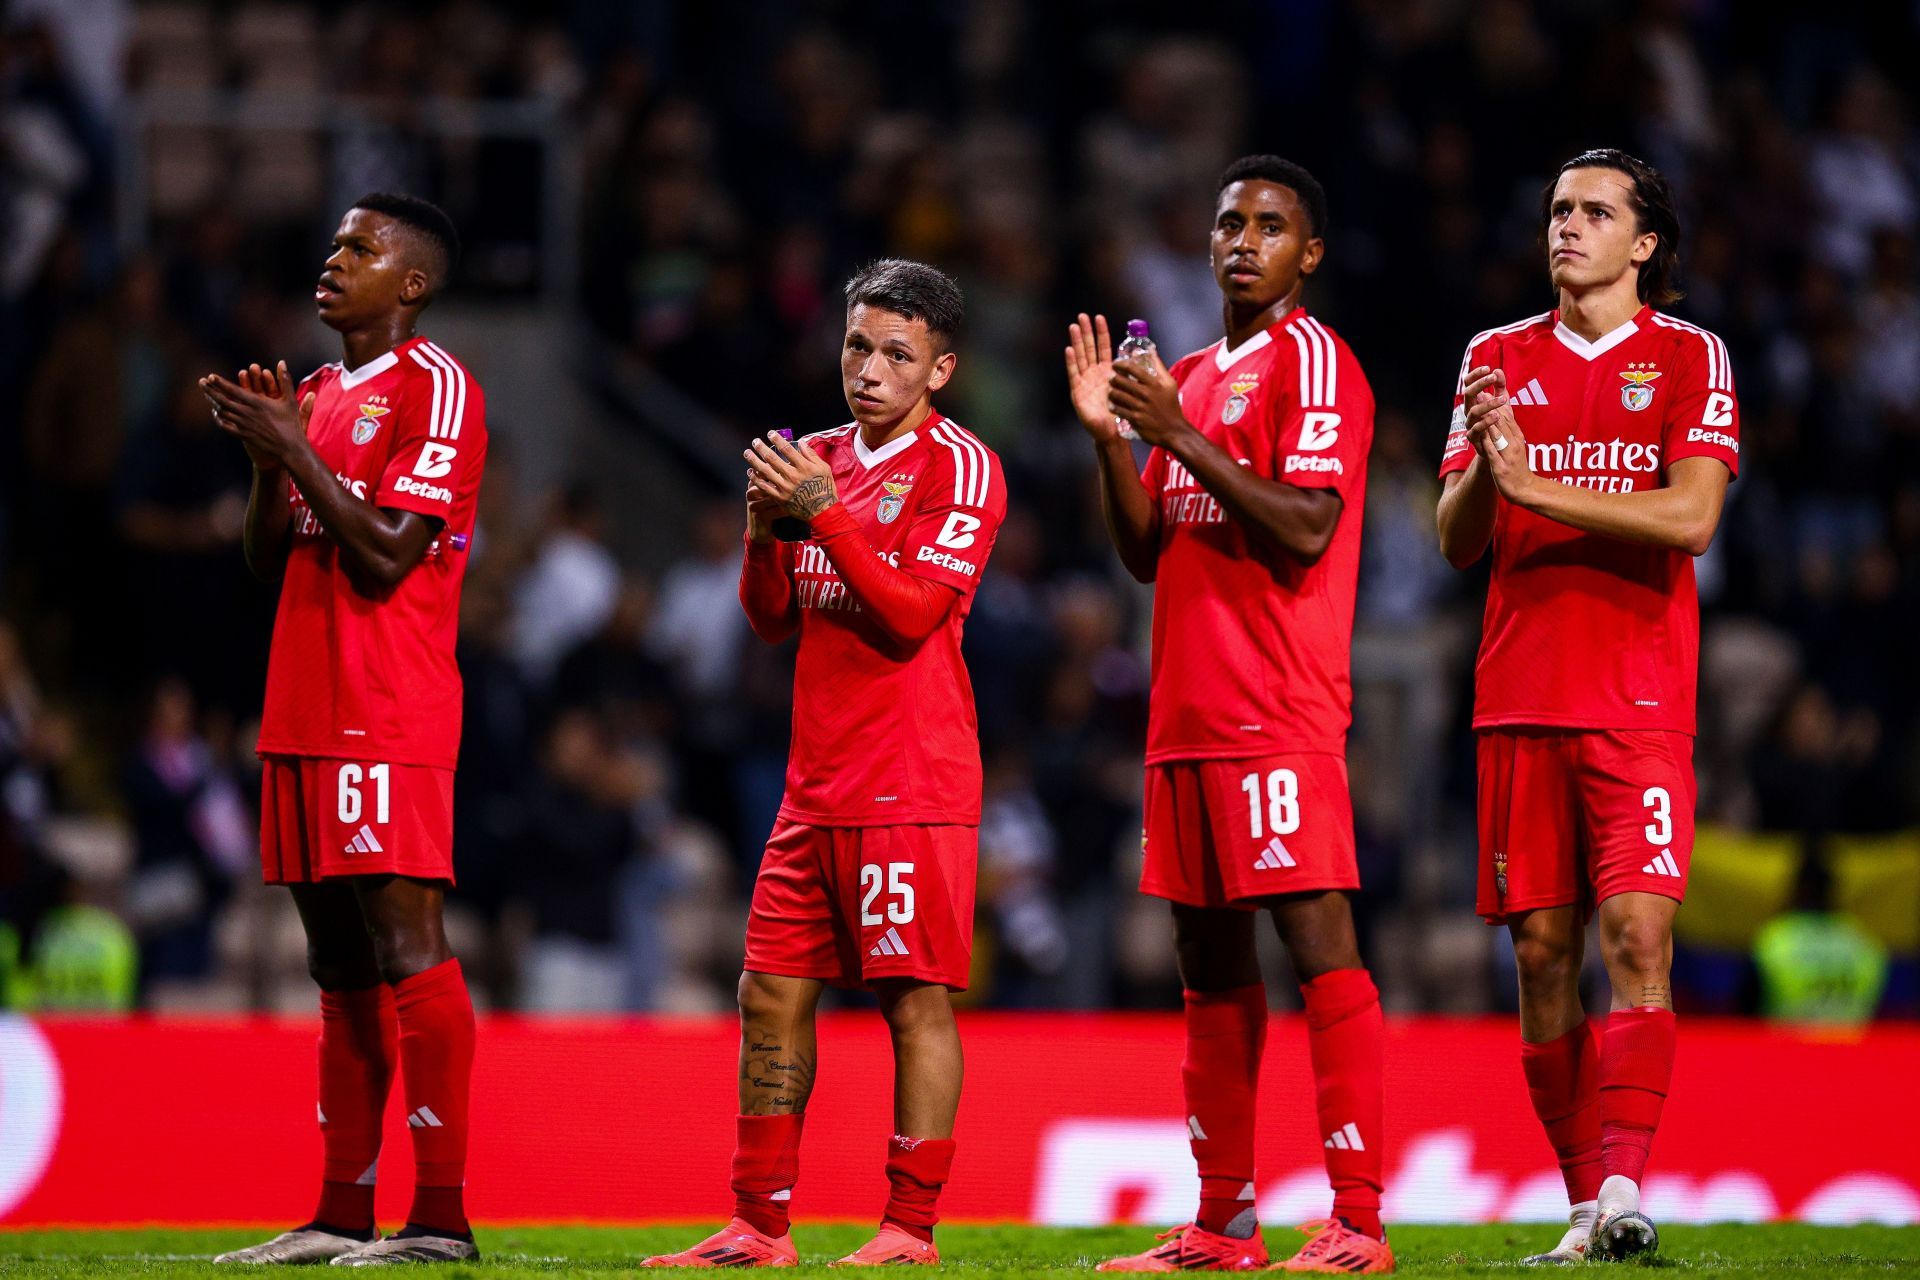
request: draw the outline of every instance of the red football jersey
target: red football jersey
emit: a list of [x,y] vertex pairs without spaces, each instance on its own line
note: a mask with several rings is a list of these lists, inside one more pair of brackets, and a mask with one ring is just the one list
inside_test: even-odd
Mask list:
[[974,436],[936,411],[913,430],[876,450],[868,450],[854,424],[810,436],[807,442],[832,468],[839,499],[878,553],[897,569],[958,589],[960,598],[937,629],[915,648],[904,650],[868,623],[821,548],[811,540],[781,547],[800,611],[793,728],[782,818],[816,827],[933,824],[978,825],[983,778],[973,694],[961,651],[963,625],[1007,508],[999,458]]
[[[1693,558],[1682,552],[1585,533],[1497,499],[1491,578],[1476,671],[1474,726],[1533,725],[1591,729],[1695,731],[1699,620]],[[1689,457],[1713,457],[1737,475],[1739,448],[1738,408],[1725,344],[1706,331],[1643,307],[1633,319],[1592,343],[1569,330],[1552,312],[1474,337],[1464,357],[1441,475],[1467,469],[1473,453],[1465,434],[1462,400],[1466,370],[1480,366],[1502,368],[1533,471],[1569,484],[1618,494],[1663,487],[1672,461]]]
[[1156,447],[1142,475],[1161,513],[1152,638],[1152,679],[1146,761],[1244,757],[1291,752],[1343,752],[1351,714],[1350,656],[1368,455],[1373,431],[1374,397],[1358,362],[1339,336],[1301,309],[1297,310],[1232,351],[1222,342],[1181,359],[1172,369],[1186,418],[1211,440],[1261,477],[1302,487],[1332,489],[1344,504],[1328,551],[1311,567],[1249,536],[1176,458]]
[[259,752],[453,768],[458,754],[462,704],[455,650],[459,603],[487,443],[483,397],[478,383],[445,351],[423,338],[414,338],[352,372],[330,363],[301,382],[299,396],[316,395],[308,437],[339,483],[379,507],[420,513],[442,523],[424,558],[385,596],[367,596],[353,585],[340,563],[335,546],[295,485],[290,487],[292,539],[274,627]]

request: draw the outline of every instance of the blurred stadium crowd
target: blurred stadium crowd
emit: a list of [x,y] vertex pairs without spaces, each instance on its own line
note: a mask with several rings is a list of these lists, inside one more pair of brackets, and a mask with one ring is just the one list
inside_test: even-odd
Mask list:
[[[1163,907],[1135,895],[1148,596],[1124,579],[1100,529],[1089,453],[1066,405],[1058,354],[1074,311],[1148,317],[1170,355],[1218,337],[1218,299],[1203,256],[1216,174],[1241,151],[1274,149],[1309,165],[1329,189],[1333,220],[1308,302],[1355,347],[1379,395],[1355,655],[1354,774],[1364,873],[1363,938],[1391,1008],[1477,1011],[1511,999],[1504,941],[1472,919],[1471,667],[1485,576],[1451,572],[1433,544],[1434,472],[1461,350],[1473,332],[1550,306],[1537,240],[1540,187],[1567,154],[1618,144],[1663,167],[1683,199],[1683,316],[1725,337],[1744,410],[1743,468],[1716,545],[1702,561],[1701,837],[1676,973],[1682,1008],[1859,1018],[1920,1009],[1920,309],[1920,138],[1914,128],[1915,7],[1835,3],[1805,15],[1718,0],[1448,0],[1170,5],[982,0],[873,14],[847,5],[295,5],[16,1],[7,8],[0,129],[0,583],[0,981],[11,1004],[224,1008],[305,1004],[299,933],[283,898],[257,885],[253,732],[273,603],[240,563],[246,459],[212,428],[192,378],[245,360],[337,358],[305,301],[333,218],[361,190],[404,187],[444,202],[472,242],[466,283],[442,310],[525,298],[539,167],[524,141],[446,139],[414,126],[416,101],[540,100],[568,119],[582,187],[571,322],[681,390],[726,444],[769,426],[839,423],[840,281],[882,252],[933,260],[960,278],[970,305],[959,374],[942,406],[1002,452],[1015,502],[967,630],[987,765],[976,992],[984,1006],[1156,1006],[1178,998]],[[458,941],[481,999],[527,1009],[726,1008],[738,959],[746,890],[782,784],[792,654],[753,643],[737,606],[739,486],[662,461],[662,485],[707,484],[711,501],[638,551],[609,536],[608,512],[647,498],[579,482],[531,492],[505,423],[488,476],[461,632],[468,705],[458,793]],[[150,221],[130,249],[114,223],[124,114],[142,93],[204,90],[337,95],[365,109],[334,132],[158,130],[139,136]]]

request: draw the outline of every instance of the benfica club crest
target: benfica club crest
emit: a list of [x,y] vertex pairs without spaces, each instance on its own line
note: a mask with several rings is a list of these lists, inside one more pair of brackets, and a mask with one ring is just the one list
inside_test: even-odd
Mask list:
[[878,503],[877,513],[880,524],[891,524],[897,519],[903,508],[905,497],[913,487],[910,480],[905,482],[887,481],[883,482],[883,486],[887,491],[887,495]]
[[1495,881],[1497,893],[1503,899],[1507,896],[1508,890],[1507,855],[1503,852],[1496,852],[1493,857]]
[[364,403],[359,406],[362,415],[354,422],[352,437],[354,445],[364,445],[370,441],[379,430],[380,419],[392,412],[389,407],[376,403]]
[[1232,425],[1242,418],[1249,404],[1247,393],[1257,387],[1257,381],[1237,381],[1230,384],[1231,395],[1224,403],[1221,414],[1222,424]]
[[1649,407],[1653,399],[1654,389],[1650,384],[1661,375],[1648,365],[1631,366],[1620,374],[1626,382],[1622,389],[1621,396],[1624,407],[1631,411],[1639,412]]

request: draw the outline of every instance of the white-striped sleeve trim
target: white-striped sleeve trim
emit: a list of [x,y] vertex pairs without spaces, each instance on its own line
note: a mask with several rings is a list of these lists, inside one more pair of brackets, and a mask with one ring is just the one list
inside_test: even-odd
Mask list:
[[1290,329],[1299,352],[1300,372],[1300,405],[1306,408],[1325,408],[1334,406],[1337,401],[1337,378],[1338,350],[1331,333],[1313,317],[1305,317]]
[[428,341],[423,344],[446,368],[455,385],[456,396],[448,416],[450,438],[458,438],[464,419],[467,398],[468,378],[463,367],[435,343]]
[[1654,323],[1668,329],[1691,333],[1701,338],[1705,346],[1708,364],[1708,389],[1731,393],[1732,387],[1729,357],[1724,343],[1716,334],[1692,324],[1656,313],[1651,317]]
[[431,342],[423,342],[411,353],[415,361],[434,374],[435,394],[429,429],[430,435],[438,438],[457,439],[464,416],[467,378],[464,369],[446,353]]
[[990,455],[982,442],[957,424],[948,419],[930,431],[930,437],[952,453],[955,467],[954,505],[959,506],[984,507],[990,494],[992,469]]
[[1463,396],[1466,376],[1472,365],[1473,352],[1481,343],[1494,336],[1520,331],[1554,317],[1556,312],[1547,312],[1507,325],[1482,331],[1474,335],[1467,345],[1462,360],[1456,386],[1456,396]]
[[1309,316],[1303,320],[1301,326],[1318,345],[1320,355],[1317,376],[1320,386],[1320,399],[1316,402],[1323,407],[1334,407],[1337,403],[1338,349],[1331,333],[1316,318]]
[[430,437],[437,438],[442,434],[441,428],[444,396],[443,375],[439,366],[424,356],[419,347],[408,353],[416,363],[429,372],[432,379],[433,391],[428,421],[428,432]]

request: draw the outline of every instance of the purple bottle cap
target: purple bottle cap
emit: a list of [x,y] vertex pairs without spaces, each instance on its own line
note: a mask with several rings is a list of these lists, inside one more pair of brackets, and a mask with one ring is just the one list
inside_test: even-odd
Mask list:
[[1149,323],[1141,319],[1128,320],[1127,327],[1127,336],[1132,337],[1149,337]]
[[776,433],[790,443],[794,440],[794,431],[789,428],[776,428]]

